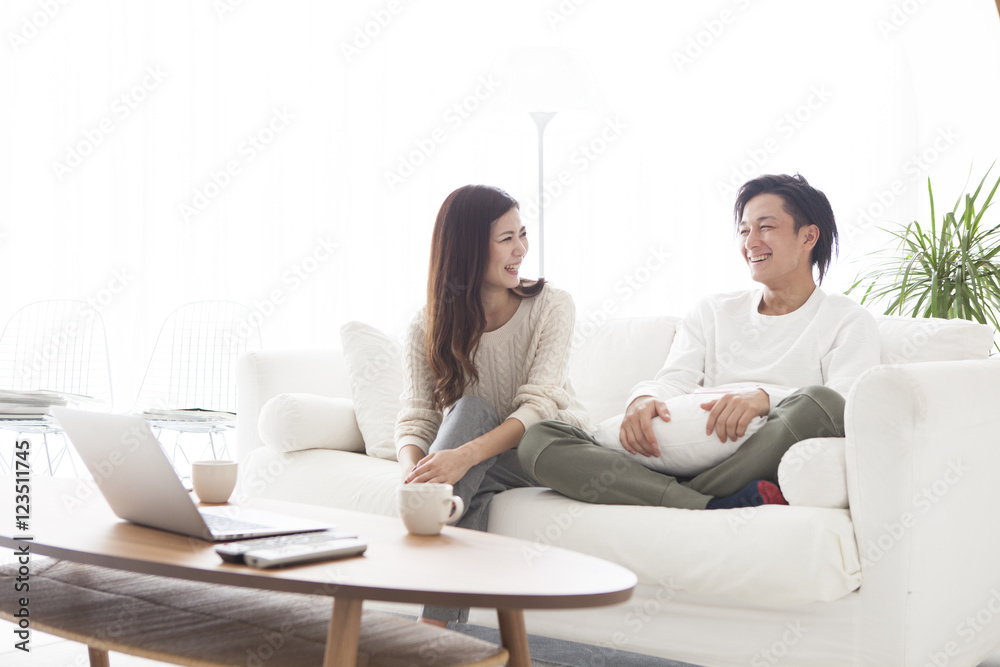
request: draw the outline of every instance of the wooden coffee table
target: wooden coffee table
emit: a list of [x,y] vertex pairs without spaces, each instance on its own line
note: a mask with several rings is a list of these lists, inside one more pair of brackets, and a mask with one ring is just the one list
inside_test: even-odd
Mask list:
[[[323,661],[324,667],[356,665],[359,638],[366,630],[362,625],[362,602],[367,600],[497,609],[501,638],[512,666],[528,667],[530,663],[523,609],[563,609],[612,605],[628,600],[638,580],[628,569],[593,557],[553,547],[538,552],[525,541],[447,526],[439,537],[409,536],[399,519],[307,505],[263,500],[251,503],[254,507],[329,522],[355,531],[370,544],[364,556],[276,570],[261,570],[221,562],[210,543],[125,522],[115,517],[99,492],[86,481],[42,478],[32,482],[30,533],[30,553],[127,572],[268,591],[333,597]],[[26,543],[13,538],[22,534],[14,526],[13,479],[0,477],[0,546],[16,549]]]

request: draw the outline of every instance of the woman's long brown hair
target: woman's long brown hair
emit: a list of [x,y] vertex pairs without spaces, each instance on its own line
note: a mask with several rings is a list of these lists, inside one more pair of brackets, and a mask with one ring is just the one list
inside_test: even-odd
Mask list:
[[[518,202],[503,190],[491,186],[467,185],[454,191],[446,199],[439,210],[433,234],[429,269],[427,303],[426,349],[428,360],[435,377],[434,402],[436,408],[443,409],[455,403],[463,394],[467,386],[480,378],[472,359],[487,324],[480,296],[483,279],[488,263],[490,238],[494,222],[514,208],[519,208]],[[512,292],[523,298],[532,298],[542,291],[544,279],[533,282],[524,281]]]

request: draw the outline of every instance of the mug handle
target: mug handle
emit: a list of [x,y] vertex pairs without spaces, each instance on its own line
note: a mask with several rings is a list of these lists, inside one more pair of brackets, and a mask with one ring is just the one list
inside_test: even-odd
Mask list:
[[456,495],[450,498],[450,500],[453,506],[452,510],[446,520],[447,525],[453,523],[459,519],[462,515],[464,510],[464,504],[462,498]]

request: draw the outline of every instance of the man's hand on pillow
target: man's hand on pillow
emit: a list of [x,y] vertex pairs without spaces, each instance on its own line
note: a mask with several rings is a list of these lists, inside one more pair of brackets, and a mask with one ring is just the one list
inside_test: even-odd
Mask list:
[[655,439],[652,426],[652,420],[657,417],[669,422],[670,416],[666,404],[662,401],[650,396],[642,396],[635,399],[628,407],[625,413],[619,436],[620,444],[630,453],[656,457],[660,455],[658,444]]
[[727,439],[735,441],[744,435],[751,420],[759,416],[766,416],[770,410],[770,400],[768,395],[762,388],[725,394],[722,398],[701,404],[701,408],[709,412],[706,428],[706,434],[710,434],[715,431],[721,442],[725,443]]

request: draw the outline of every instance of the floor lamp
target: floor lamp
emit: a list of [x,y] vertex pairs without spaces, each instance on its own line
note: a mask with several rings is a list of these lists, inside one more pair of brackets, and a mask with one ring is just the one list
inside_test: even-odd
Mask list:
[[507,53],[495,68],[503,87],[496,109],[502,111],[528,113],[533,121],[537,132],[538,178],[538,256],[539,276],[544,277],[545,244],[544,211],[545,182],[544,161],[544,139],[546,127],[557,114],[566,111],[596,111],[605,106],[594,75],[583,56],[563,48],[553,47],[525,47]]
[[539,276],[544,278],[544,148],[544,136],[545,128],[557,112],[542,112],[535,111],[529,112],[536,126],[538,139],[538,231],[539,269]]

